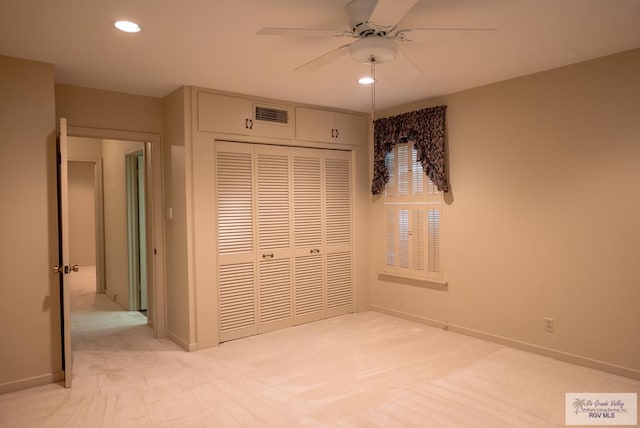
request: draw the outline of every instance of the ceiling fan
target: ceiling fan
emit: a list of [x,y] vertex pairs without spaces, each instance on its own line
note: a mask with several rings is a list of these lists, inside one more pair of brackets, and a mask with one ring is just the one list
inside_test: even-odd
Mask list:
[[384,63],[393,60],[399,51],[403,53],[412,64],[419,70],[418,66],[398,44],[411,41],[408,36],[411,32],[424,31],[496,31],[496,28],[474,28],[440,27],[408,28],[398,27],[398,24],[419,0],[351,0],[344,9],[348,19],[349,29],[338,29],[265,27],[258,31],[257,35],[316,36],[347,37],[355,40],[330,51],[296,68],[299,72],[312,72],[332,62],[349,53],[355,61],[365,64]]

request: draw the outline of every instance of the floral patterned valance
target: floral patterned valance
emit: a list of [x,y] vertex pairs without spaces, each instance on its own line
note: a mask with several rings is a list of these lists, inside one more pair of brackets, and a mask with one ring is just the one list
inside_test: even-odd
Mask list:
[[445,123],[447,106],[443,105],[406,113],[386,118],[379,119],[374,121],[374,175],[372,183],[372,194],[376,195],[382,192],[388,180],[388,173],[385,163],[386,154],[392,150],[397,143],[412,141],[417,151],[417,159],[421,164],[426,174],[440,191],[448,192],[449,188],[446,175],[445,162]]

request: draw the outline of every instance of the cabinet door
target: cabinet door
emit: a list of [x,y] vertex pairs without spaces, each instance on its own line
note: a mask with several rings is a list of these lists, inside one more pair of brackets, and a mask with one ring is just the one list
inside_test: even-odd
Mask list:
[[298,107],[296,110],[296,135],[297,139],[302,140],[320,142],[335,142],[335,121],[334,112]]
[[330,317],[353,312],[353,283],[352,218],[352,197],[351,152],[335,151],[324,151],[324,190],[325,224],[326,289],[326,317]]
[[285,147],[255,145],[255,151],[257,170],[256,180],[257,196],[257,231],[258,299],[259,329],[260,333],[293,325],[292,308],[292,243],[290,226],[291,212],[290,196],[291,176],[290,157]]
[[293,227],[294,231],[294,325],[325,318],[324,304],[325,296],[324,284],[323,251],[323,240],[322,160],[320,151],[309,149],[293,149],[293,194],[294,216]]
[[360,145],[366,145],[368,141],[368,122],[366,116],[305,108],[296,108],[296,137],[301,140],[321,142],[338,143]]
[[256,277],[253,208],[253,172],[254,164],[251,146],[231,143],[219,143],[216,152],[217,231],[220,334],[220,340],[225,341],[247,336],[257,334],[256,297],[255,283]]
[[252,118],[252,102],[246,99],[203,92],[198,92],[198,130],[202,131],[243,135],[249,135],[248,121]]
[[366,145],[368,141],[368,121],[366,117],[347,113],[335,113],[335,127],[336,131],[334,134],[336,137],[334,141],[340,143],[358,145]]

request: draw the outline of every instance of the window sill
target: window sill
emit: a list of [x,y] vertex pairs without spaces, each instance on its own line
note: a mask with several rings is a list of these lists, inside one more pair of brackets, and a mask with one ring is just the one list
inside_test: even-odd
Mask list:
[[411,277],[390,273],[380,272],[378,275],[378,279],[382,281],[392,282],[407,285],[418,287],[431,289],[443,291],[448,291],[448,282],[441,280],[417,278]]

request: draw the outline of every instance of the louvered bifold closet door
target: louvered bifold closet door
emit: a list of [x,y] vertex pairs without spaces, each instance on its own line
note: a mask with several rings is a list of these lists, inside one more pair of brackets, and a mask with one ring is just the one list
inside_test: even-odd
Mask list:
[[294,324],[298,324],[323,319],[325,315],[325,297],[323,251],[323,226],[322,151],[310,149],[297,149],[292,149],[293,173],[293,197],[294,219],[293,223],[294,247]]
[[255,145],[255,151],[257,167],[257,187],[258,263],[258,328],[261,333],[293,325],[292,302],[292,271],[291,206],[290,199],[291,173],[290,156],[286,148],[275,146]]
[[256,291],[255,286],[257,273],[255,260],[254,199],[253,171],[254,169],[253,148],[249,145],[221,142],[216,143],[216,182],[218,267],[220,342],[257,334]]
[[324,156],[325,251],[326,261],[326,316],[329,317],[354,312],[352,267],[353,263],[352,238],[352,194],[351,153],[342,151],[325,151]]

